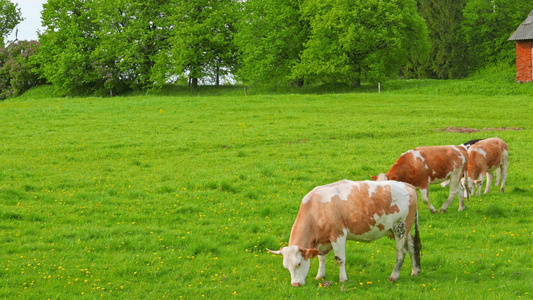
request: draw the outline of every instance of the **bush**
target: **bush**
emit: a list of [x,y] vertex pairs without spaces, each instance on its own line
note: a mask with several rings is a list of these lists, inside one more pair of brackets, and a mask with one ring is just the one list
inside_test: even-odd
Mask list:
[[37,68],[31,58],[35,53],[40,44],[35,41],[21,41],[11,44],[6,48],[0,48],[0,101],[10,97],[18,96],[28,89],[41,83],[39,76],[35,72]]

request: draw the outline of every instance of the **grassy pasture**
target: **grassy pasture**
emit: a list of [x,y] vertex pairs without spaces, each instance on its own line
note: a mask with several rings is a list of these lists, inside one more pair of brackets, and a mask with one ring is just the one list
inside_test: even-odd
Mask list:
[[[271,299],[322,297],[379,299],[418,298],[451,299],[498,299],[529,298],[533,292],[532,256],[533,172],[532,140],[533,106],[530,95],[492,96],[460,93],[444,95],[404,91],[383,93],[243,95],[136,95],[112,98],[42,98],[38,89],[21,98],[0,102],[0,298],[53,299],[92,298],[267,298]],[[406,259],[399,282],[386,282],[395,263],[394,242],[384,239],[371,243],[347,243],[347,283],[338,283],[338,269],[331,254],[326,265],[328,282],[313,280],[319,262],[313,259],[305,287],[291,288],[289,272],[283,268],[281,258],[266,253],[265,248],[277,249],[286,244],[302,197],[314,187],[343,179],[364,180],[389,168],[400,154],[417,146],[457,144],[476,138],[502,137],[510,146],[510,164],[506,192],[502,196],[495,187],[490,194],[470,198],[465,211],[459,212],[456,198],[446,214],[433,215],[421,201],[419,206],[422,244],[422,272],[418,277],[410,278],[410,261]],[[437,130],[448,126],[478,128],[519,127],[523,130],[485,131],[468,134]],[[433,185],[429,200],[439,209],[447,196],[448,190]]]

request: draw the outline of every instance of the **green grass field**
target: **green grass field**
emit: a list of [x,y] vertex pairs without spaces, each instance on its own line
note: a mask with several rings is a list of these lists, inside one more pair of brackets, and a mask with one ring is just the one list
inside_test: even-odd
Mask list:
[[[0,298],[49,299],[102,298],[134,299],[179,298],[286,298],[395,299],[404,298],[459,299],[502,299],[529,298],[533,292],[533,169],[533,87],[506,82],[512,92],[500,94],[501,85],[484,79],[476,81],[420,82],[384,85],[384,93],[356,92],[340,94],[326,93],[277,93],[268,95],[228,88],[225,93],[168,91],[158,94],[108,98],[56,98],[47,96],[47,87],[33,89],[21,97],[0,102]],[[347,271],[350,282],[338,283],[338,269],[331,254],[327,263],[327,282],[313,280],[319,261],[313,259],[305,287],[293,288],[281,258],[267,253],[264,248],[278,249],[286,244],[303,195],[316,186],[344,179],[365,180],[388,169],[401,153],[418,146],[457,144],[473,139],[499,136],[510,146],[510,165],[505,195],[495,188],[488,194],[469,199],[466,211],[459,212],[456,198],[447,213],[433,215],[421,201],[419,205],[422,246],[422,274],[411,278],[408,258],[396,283],[386,282],[395,264],[394,242],[386,238],[369,244],[352,242],[347,243]],[[436,185],[430,188],[430,201],[439,209],[449,191]],[[467,134],[439,130],[450,126],[482,129],[508,127],[522,130],[490,130]]]

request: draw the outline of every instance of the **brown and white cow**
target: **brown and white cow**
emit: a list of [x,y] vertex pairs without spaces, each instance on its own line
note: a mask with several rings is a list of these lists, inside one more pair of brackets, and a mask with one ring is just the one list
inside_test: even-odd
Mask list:
[[463,186],[459,183],[463,174],[466,174],[467,170],[468,156],[466,146],[462,145],[456,146],[446,146],[419,147],[402,154],[397,160],[387,173],[376,176],[372,176],[372,180],[395,180],[410,183],[420,189],[423,202],[427,204],[432,213],[437,213],[436,209],[428,200],[429,185],[442,182],[450,179],[450,190],[448,198],[441,208],[439,212],[444,213],[456,195],[459,197],[459,211],[464,210]]
[[[345,268],[346,257],[345,250],[345,244],[347,240],[352,240],[368,242],[376,240],[384,236],[388,236],[395,239],[396,247],[396,264],[389,280],[394,281],[398,279],[405,255],[409,252],[412,263],[412,277],[420,274],[420,242],[418,226],[417,200],[416,189],[409,184],[393,181],[376,182],[372,181],[354,181],[345,180],[315,188],[303,198],[298,215],[292,228],[288,246],[282,248],[278,251],[267,250],[271,253],[283,256],[283,265],[291,272],[291,285],[296,286],[304,285],[310,266],[310,259],[318,255],[319,261],[319,270],[315,279],[325,278],[325,268],[326,256],[333,248],[336,261],[339,267],[339,278],[341,282],[348,280]],[[415,224],[415,237],[410,234],[413,223]]]
[[[493,180],[493,171],[497,170],[496,187],[501,182],[500,192],[504,193],[507,175],[508,163],[508,145],[501,139],[496,137],[479,141],[471,146],[468,150],[469,159],[468,164],[468,182],[470,194],[474,194],[475,188],[477,188],[477,196],[481,196],[481,188],[486,174],[487,176],[487,181],[484,193],[489,193]],[[464,186],[464,178],[460,181]]]

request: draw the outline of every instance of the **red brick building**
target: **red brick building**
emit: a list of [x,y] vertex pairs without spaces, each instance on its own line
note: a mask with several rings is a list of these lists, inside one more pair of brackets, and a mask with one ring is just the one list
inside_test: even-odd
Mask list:
[[512,35],[509,39],[511,41],[516,41],[516,65],[517,73],[516,80],[521,83],[528,82],[533,82],[533,10],[528,16],[526,20],[522,23]]

